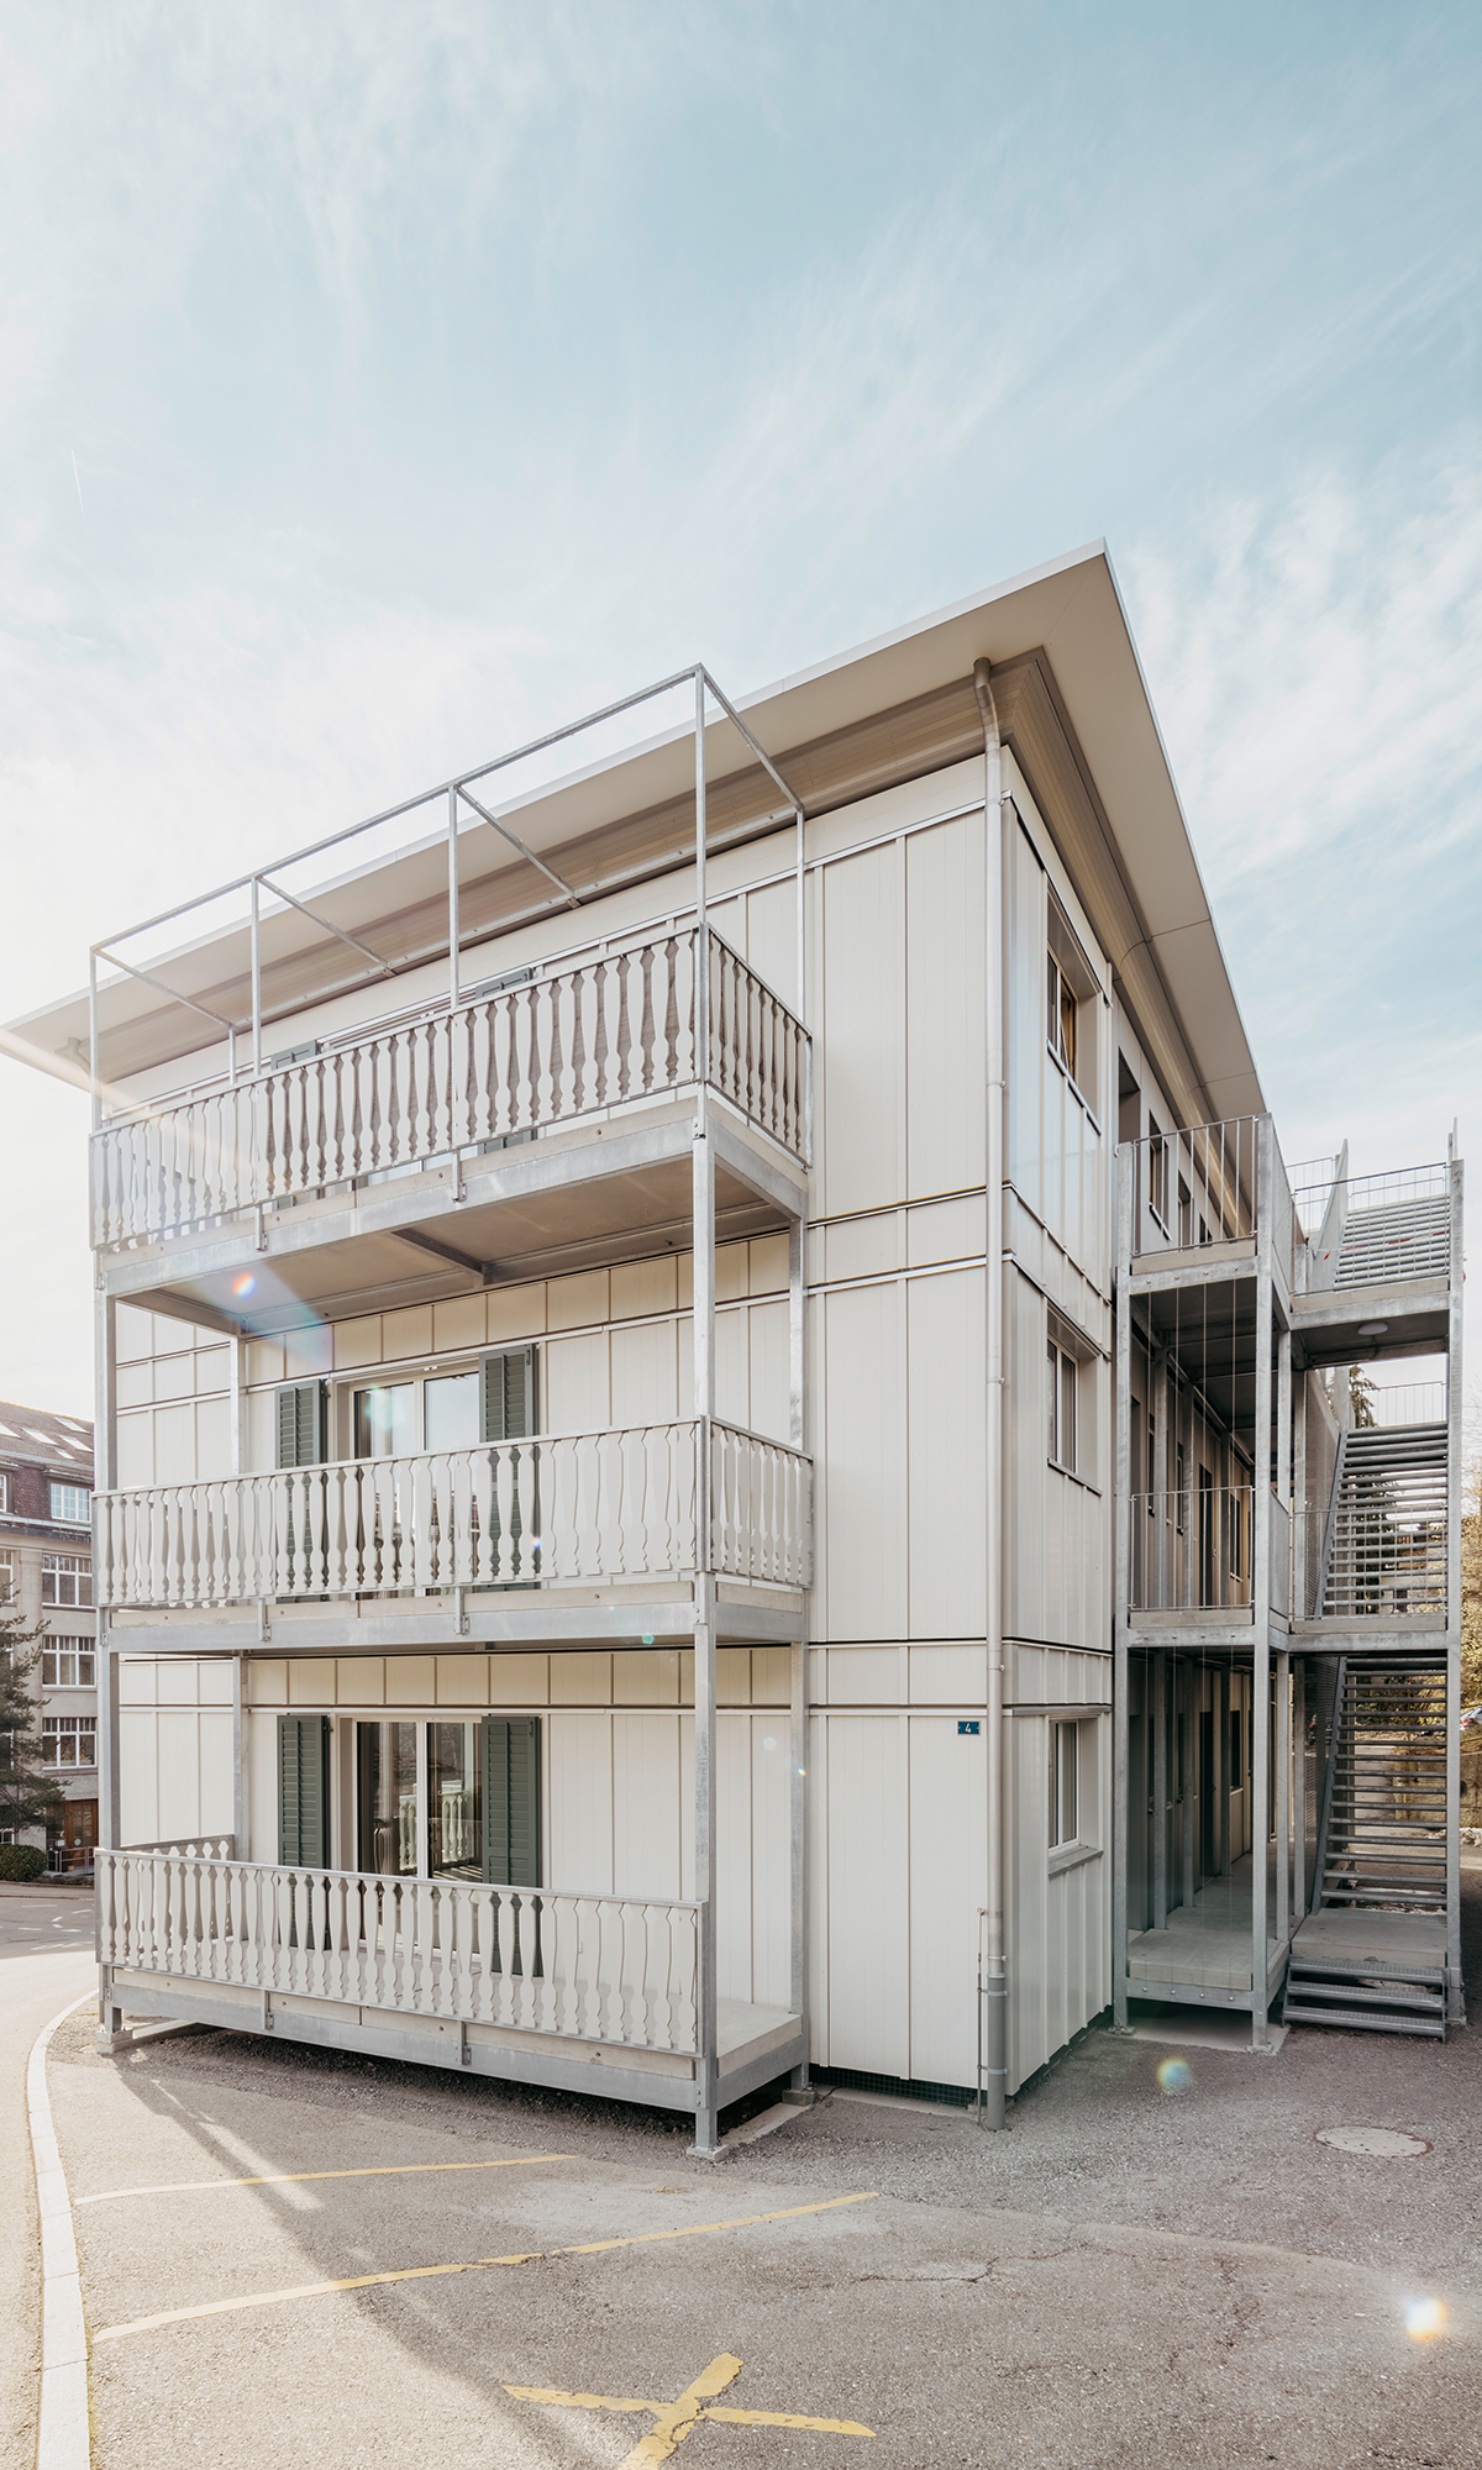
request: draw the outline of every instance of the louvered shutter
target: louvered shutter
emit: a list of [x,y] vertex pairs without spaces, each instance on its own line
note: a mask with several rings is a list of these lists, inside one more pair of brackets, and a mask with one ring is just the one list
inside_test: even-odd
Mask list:
[[535,1348],[527,1347],[488,1355],[482,1359],[482,1438],[486,1443],[525,1438],[535,1433],[537,1417]]
[[281,1469],[322,1463],[326,1459],[327,1409],[327,1385],[320,1380],[281,1387],[276,1394],[277,1416],[277,1466]]
[[321,1714],[278,1718],[279,1777],[279,1862],[285,1866],[329,1867],[329,1799],[330,1783],[329,1718]]
[[536,1717],[490,1717],[483,1724],[484,1806],[484,1876],[491,1883],[535,1887],[541,1886],[540,1718]]

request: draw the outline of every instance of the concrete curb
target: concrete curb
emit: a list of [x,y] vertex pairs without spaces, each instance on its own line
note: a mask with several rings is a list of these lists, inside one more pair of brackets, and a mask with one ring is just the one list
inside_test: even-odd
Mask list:
[[91,2461],[86,2334],[70,2192],[57,2143],[46,2078],[47,2053],[54,2034],[69,2016],[95,1999],[91,1990],[67,2006],[43,2028],[32,2047],[27,2068],[27,2101],[41,2238],[42,2322],[40,2398],[36,2470],[90,2470]]

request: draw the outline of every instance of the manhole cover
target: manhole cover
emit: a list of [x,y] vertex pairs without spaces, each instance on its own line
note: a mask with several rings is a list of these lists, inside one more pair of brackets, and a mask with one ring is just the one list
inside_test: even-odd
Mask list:
[[1363,2126],[1340,2126],[1317,2131],[1315,2140],[1345,2152],[1371,2157],[1419,2157],[1431,2151],[1430,2143],[1408,2132],[1385,2127]]

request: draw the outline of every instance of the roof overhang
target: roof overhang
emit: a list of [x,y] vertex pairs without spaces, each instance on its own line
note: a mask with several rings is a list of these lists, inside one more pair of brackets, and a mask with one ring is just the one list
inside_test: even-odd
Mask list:
[[[812,816],[964,758],[983,744],[971,674],[979,658],[992,664],[1003,733],[1066,860],[1171,1100],[1191,1121],[1262,1112],[1264,1100],[1109,556],[1099,542],[743,699],[737,709]],[[264,1016],[281,1018],[376,980],[368,948],[388,979],[447,953],[447,836],[413,820],[407,844],[372,862],[355,863],[355,842],[324,855],[322,875],[293,887],[340,931],[332,934],[291,906],[262,919]],[[694,851],[693,731],[686,725],[508,802],[491,779],[464,776],[584,903],[685,864]],[[98,1003],[103,1075],[114,1082],[191,1054],[251,1015],[248,928],[243,915],[147,958],[154,984],[127,977],[103,981]],[[459,858],[463,942],[480,942],[570,906],[537,868],[471,816]],[[708,847],[718,851],[775,830],[787,816],[776,786],[729,722],[719,716],[707,731]],[[86,1077],[89,1002],[85,993],[30,1013],[1,1035],[9,1051],[72,1078]]]

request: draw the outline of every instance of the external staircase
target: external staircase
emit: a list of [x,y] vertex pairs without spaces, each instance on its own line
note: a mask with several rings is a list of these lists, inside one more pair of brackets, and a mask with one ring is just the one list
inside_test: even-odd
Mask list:
[[1402,1656],[1340,1659],[1318,1838],[1313,1911],[1293,1938],[1283,2020],[1443,2038],[1446,2010],[1447,1817],[1445,1660]]
[[1446,1622],[1448,1504],[1447,1495],[1447,1426],[1438,1424],[1353,1428],[1342,1434],[1317,1599],[1320,1618],[1344,1623],[1360,1620],[1444,1630]]
[[1445,1187],[1433,1192],[1424,1192],[1349,1210],[1344,1224],[1333,1283],[1336,1288],[1385,1287],[1418,1279],[1446,1278],[1449,1274],[1451,1241],[1451,1200]]

